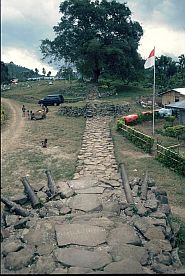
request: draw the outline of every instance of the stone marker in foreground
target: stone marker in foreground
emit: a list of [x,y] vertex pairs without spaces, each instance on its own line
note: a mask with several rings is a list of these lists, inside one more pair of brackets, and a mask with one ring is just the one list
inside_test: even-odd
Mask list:
[[106,253],[100,252],[95,252],[82,249],[72,248],[67,248],[61,249],[59,248],[54,251],[54,254],[58,261],[59,262],[66,266],[74,266],[88,268],[95,269],[99,269],[112,262],[112,259],[110,255]]
[[74,196],[69,203],[69,207],[73,209],[85,211],[85,212],[98,211],[102,210],[102,206],[101,203],[98,198],[97,195],[93,194],[79,194],[75,196]]
[[96,246],[105,242],[106,240],[106,230],[101,227],[85,224],[81,224],[76,223],[72,224],[67,224],[55,225],[56,236],[57,238],[58,246],[62,246],[72,244],[90,246]]

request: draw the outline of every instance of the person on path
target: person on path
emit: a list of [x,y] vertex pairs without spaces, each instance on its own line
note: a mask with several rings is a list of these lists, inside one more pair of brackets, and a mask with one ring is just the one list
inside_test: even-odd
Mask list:
[[22,107],[22,116],[25,117],[25,113],[26,109],[24,105]]
[[44,141],[42,141],[42,146],[43,148],[47,148],[47,139],[44,139]]
[[30,115],[29,113],[30,119],[31,121],[32,119],[32,110],[30,110]]
[[27,109],[27,118],[30,119],[29,109],[28,111]]

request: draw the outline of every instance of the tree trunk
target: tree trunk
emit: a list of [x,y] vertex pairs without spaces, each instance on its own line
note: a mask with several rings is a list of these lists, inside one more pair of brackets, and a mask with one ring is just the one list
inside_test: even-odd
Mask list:
[[94,83],[98,83],[98,80],[101,73],[101,70],[97,68],[93,70],[93,75],[92,82]]

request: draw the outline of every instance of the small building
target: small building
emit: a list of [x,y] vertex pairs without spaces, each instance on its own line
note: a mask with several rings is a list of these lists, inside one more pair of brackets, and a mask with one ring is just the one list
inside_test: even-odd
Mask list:
[[162,102],[162,106],[166,107],[165,106],[175,102],[181,101],[185,100],[185,88],[176,88],[169,90],[165,92],[160,93],[159,95],[162,99],[161,104]]
[[10,82],[14,84],[17,84],[18,83],[18,79],[17,78],[13,78]]
[[179,102],[172,103],[168,105],[166,105],[166,108],[171,108],[177,110],[177,111],[179,115],[179,124],[181,125],[185,125],[185,100],[181,100],[183,101],[177,101]]

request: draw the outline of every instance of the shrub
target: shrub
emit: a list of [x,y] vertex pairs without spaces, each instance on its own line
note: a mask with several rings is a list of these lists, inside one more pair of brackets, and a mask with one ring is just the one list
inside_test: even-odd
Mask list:
[[165,130],[165,135],[171,137],[179,137],[181,135],[185,134],[185,126],[181,125],[177,125],[179,126],[174,126],[166,127]]
[[[123,135],[129,140],[130,140],[137,146],[145,151],[145,152],[150,153],[151,153],[152,148],[154,143],[154,139],[153,138],[142,133],[136,130],[135,129],[128,126],[128,128],[125,124],[124,121],[118,120],[117,123],[117,129],[122,131]],[[121,130],[121,128],[124,124],[125,126],[125,129],[124,126]]]

